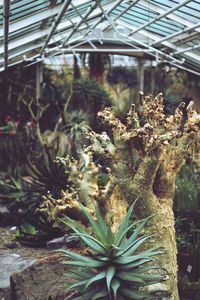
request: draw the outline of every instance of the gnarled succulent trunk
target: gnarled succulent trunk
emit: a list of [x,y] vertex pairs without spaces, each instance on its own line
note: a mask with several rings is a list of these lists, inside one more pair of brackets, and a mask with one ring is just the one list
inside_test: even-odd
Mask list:
[[[166,300],[178,300],[177,279],[177,263],[173,208],[173,199],[176,175],[180,170],[188,156],[195,153],[196,139],[200,124],[200,116],[194,110],[191,102],[186,110],[182,102],[174,114],[168,117],[164,116],[164,107],[162,93],[157,98],[153,99],[149,96],[144,98],[141,94],[142,111],[138,115],[133,105],[125,121],[121,122],[111,109],[106,109],[99,114],[103,122],[108,129],[109,137],[106,133],[98,134],[91,132],[89,137],[92,144],[82,153],[82,162],[67,159],[69,177],[72,183],[70,190],[66,191],[59,208],[57,202],[52,208],[52,203],[47,202],[47,208],[55,217],[55,210],[76,209],[78,219],[80,214],[77,204],[77,198],[91,211],[94,202],[99,204],[102,212],[106,215],[106,208],[110,207],[114,231],[126,211],[127,206],[131,204],[138,198],[136,205],[136,214],[139,219],[151,216],[146,230],[151,236],[145,247],[154,246],[164,248],[164,253],[158,257],[161,267],[167,270],[168,278],[159,286],[167,293]],[[110,166],[108,170],[109,180],[108,184],[102,188],[98,186],[97,181],[99,169],[93,162],[92,152],[99,153],[106,158]]]
[[[131,177],[127,170],[127,165],[126,167],[118,161],[116,164],[116,175],[120,189],[120,193],[117,194],[118,199],[117,203],[118,211],[125,208],[127,203],[133,203],[134,199],[139,198],[136,203],[135,211],[138,219],[142,219],[151,216],[146,227],[146,233],[152,237],[145,242],[145,248],[151,248],[155,246],[159,247],[163,249],[163,254],[158,257],[161,267],[167,271],[166,281],[160,284],[155,286],[156,291],[164,291],[167,297],[166,299],[175,300],[179,300],[177,285],[177,251],[175,238],[173,206],[173,198],[175,183],[176,173],[174,170],[174,165],[172,161],[162,161],[160,152],[154,152],[152,156],[146,157],[140,165],[137,173]],[[151,286],[152,291],[155,289]],[[121,194],[121,199],[119,200]]]

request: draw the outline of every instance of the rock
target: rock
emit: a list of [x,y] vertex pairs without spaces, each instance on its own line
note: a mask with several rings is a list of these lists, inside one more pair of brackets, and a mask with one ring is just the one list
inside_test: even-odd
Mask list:
[[9,214],[10,213],[7,207],[1,204],[0,205],[0,213],[3,214]]
[[80,247],[80,240],[79,238],[75,236],[71,236],[65,235],[65,236],[58,238],[56,238],[52,240],[47,243],[47,249],[50,250],[55,250],[61,248],[76,248]]
[[47,249],[49,250],[53,250],[61,248],[65,246],[65,238],[64,236],[62,237],[56,238],[48,242],[47,243]]
[[8,226],[14,226],[18,223],[20,223],[19,216],[17,212],[12,210],[11,207],[12,206],[11,204],[12,202],[7,203],[9,202],[0,198],[0,225],[1,227]]
[[12,300],[46,300],[50,299],[54,300],[59,299],[64,299],[64,292],[66,289],[66,278],[61,274],[66,273],[66,266],[62,264],[62,260],[67,260],[59,253],[56,254],[51,254],[47,257],[36,261],[34,264],[22,271],[12,274],[11,279],[11,290]]
[[18,226],[13,226],[9,229],[11,230],[9,231],[16,232],[18,228],[16,227]]
[[74,236],[69,236],[65,235],[65,242],[66,248],[79,248],[81,244],[80,238],[77,236],[78,237]]
[[30,259],[24,258],[17,254],[9,254],[7,255],[1,255],[0,258],[0,289],[8,288],[10,284],[10,278],[11,274],[15,272],[24,270],[26,268],[31,265],[35,262],[35,259]]
[[5,205],[1,203],[0,204],[0,226],[5,226],[10,224],[11,214],[6,205]]
[[10,292],[10,288],[5,288],[7,289],[0,289],[0,300],[10,300],[11,299]]
[[10,243],[6,243],[5,246],[6,248],[10,249],[14,249],[19,247],[19,244],[16,242],[8,242]]

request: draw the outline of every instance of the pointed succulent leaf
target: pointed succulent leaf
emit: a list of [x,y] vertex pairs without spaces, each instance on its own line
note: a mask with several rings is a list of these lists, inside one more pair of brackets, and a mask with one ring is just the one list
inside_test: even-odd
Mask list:
[[147,258],[149,259],[141,259],[137,260],[134,262],[127,264],[123,265],[125,264],[120,264],[122,265],[117,268],[120,270],[124,270],[139,269],[137,268],[149,262],[151,262],[154,260],[151,258]]
[[135,222],[127,227],[121,234],[121,235],[117,237],[116,235],[114,239],[114,244],[119,247],[123,244],[124,240],[125,239],[127,234],[131,229],[137,225],[137,223],[140,223],[141,221],[141,220],[137,222]]
[[81,280],[75,283],[71,284],[67,290],[67,292],[72,291],[70,290],[75,290],[77,287],[82,286],[84,287],[88,280]]
[[121,236],[127,228],[129,225],[129,221],[132,214],[135,203],[135,201],[128,210],[121,225],[120,225],[119,229],[116,234],[115,240],[116,242],[117,247],[118,245],[118,243],[121,238]]
[[66,225],[71,228],[74,232],[79,233],[83,233],[87,234],[87,233],[83,226],[82,226],[76,221],[66,216],[64,218],[60,219],[59,220]]
[[81,278],[87,279],[91,278],[94,274],[94,272],[92,272],[89,268],[89,270],[81,268],[81,271],[80,268],[69,268],[67,272],[69,273],[65,274],[64,275],[64,276],[69,275],[71,278],[77,275],[78,276]]
[[156,265],[157,266],[147,265],[147,266],[136,268],[138,269],[132,270],[131,269],[131,273],[135,274],[133,273],[139,274],[144,273],[151,270],[157,270],[161,269],[161,267]]
[[96,261],[86,262],[78,261],[70,260],[72,261],[67,261],[63,262],[63,264],[68,265],[78,266],[82,267],[95,268],[103,267],[105,264],[104,262]]
[[102,236],[104,241],[106,242],[106,238],[107,226],[101,214],[97,205],[95,204],[94,203],[95,207],[95,212],[97,220],[98,223],[101,228],[101,230],[103,234]]
[[87,257],[71,251],[70,250],[66,250],[62,249],[58,251],[61,252],[65,254],[65,256],[69,257],[75,260],[88,263],[94,262],[96,261],[92,259]]
[[83,277],[77,274],[73,274],[73,275],[69,273],[65,273],[67,274],[63,274],[64,277],[68,279],[79,281],[82,279],[83,279]]
[[81,205],[82,209],[88,220],[93,230],[93,232],[96,238],[97,237],[101,242],[102,239],[103,234],[104,236],[104,231],[102,230],[101,229],[98,224],[93,218],[83,205]]
[[119,278],[125,281],[135,282],[139,283],[143,285],[145,285],[145,280],[144,280],[138,276],[138,277],[134,274],[132,274],[128,272],[121,272],[117,275],[118,277]]
[[109,224],[107,227],[107,235],[106,233],[107,240],[107,244],[110,248],[110,244],[111,246],[114,240],[114,234],[113,234],[111,225]]
[[127,255],[132,255],[137,249],[140,246],[148,239],[151,237],[149,236],[143,236],[139,238],[131,244],[125,249],[123,251],[119,252],[119,256],[125,255],[129,256]]
[[90,279],[87,283],[85,287],[86,290],[92,283],[93,283],[103,279],[104,278],[106,278],[106,271],[103,271],[99,273],[95,276]]
[[159,281],[164,279],[166,277],[160,274],[138,274],[136,275],[135,273],[135,276],[139,276],[137,277],[145,280],[150,280],[154,281],[155,280],[159,280]]
[[127,288],[123,288],[119,290],[121,291],[119,292],[123,293],[121,294],[128,298],[131,299],[137,300],[144,299],[147,297],[147,294],[141,291],[137,291],[137,290],[134,291]]
[[117,294],[117,293],[119,289],[121,284],[120,285],[120,281],[114,278],[111,283],[111,287],[113,292],[114,298],[114,300],[117,300],[118,299]]
[[108,267],[106,274],[106,282],[109,293],[111,293],[111,282],[115,274],[116,269],[114,265],[112,267],[112,265]]
[[123,256],[116,259],[115,258],[115,262],[122,264],[126,264],[131,263],[138,260],[151,258],[160,254],[163,254],[163,251],[162,251],[157,248],[153,248],[151,249],[145,250],[140,252],[137,254],[133,256]]
[[125,249],[136,240],[139,234],[140,234],[148,220],[148,218],[146,219],[141,222],[138,223],[140,223],[138,227],[135,229],[133,233],[129,238],[124,244],[122,247],[124,249]]
[[101,299],[107,296],[108,294],[108,293],[107,289],[104,289],[102,290],[96,294],[95,293],[95,297],[94,295],[91,300],[94,300]]
[[93,250],[97,253],[105,254],[106,249],[104,245],[96,239],[93,237],[87,234],[77,233],[77,237],[78,235],[88,247]]
[[85,293],[80,296],[73,298],[73,300],[86,300],[93,299],[94,296],[99,292],[99,288],[95,288],[97,289],[92,289],[92,290]]

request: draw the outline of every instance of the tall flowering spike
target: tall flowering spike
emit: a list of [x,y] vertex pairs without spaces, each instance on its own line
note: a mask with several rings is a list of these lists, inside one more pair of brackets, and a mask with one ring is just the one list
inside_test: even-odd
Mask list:
[[194,103],[192,100],[187,107],[186,109],[187,113],[187,119],[184,126],[184,132],[190,133],[191,132],[195,132],[199,131],[200,125],[200,116],[197,112],[194,107]]
[[112,110],[113,109],[107,108],[106,107],[103,111],[98,113],[98,118],[99,116],[103,124],[112,129],[113,132],[117,130],[118,132],[119,130],[121,134],[126,131],[126,126],[117,118]]
[[194,102],[192,101],[191,100],[186,109],[187,111],[187,115],[188,119],[189,119],[196,115],[197,114],[195,109],[194,108]]
[[140,121],[138,116],[138,112],[137,114],[135,107],[135,104],[132,104],[129,113],[128,111],[126,122],[127,120],[127,127],[131,129],[138,128],[140,127]]
[[144,98],[143,105],[143,112],[144,118],[146,123],[150,123],[151,125],[155,127],[160,127],[158,126],[163,125],[165,117],[164,114],[164,112],[163,97],[161,93],[154,99],[153,100],[152,95],[149,95]]
[[174,116],[174,122],[176,126],[177,124],[178,128],[179,130],[182,126],[183,120],[183,112],[185,107],[185,103],[183,102],[181,102],[179,106],[176,108]]

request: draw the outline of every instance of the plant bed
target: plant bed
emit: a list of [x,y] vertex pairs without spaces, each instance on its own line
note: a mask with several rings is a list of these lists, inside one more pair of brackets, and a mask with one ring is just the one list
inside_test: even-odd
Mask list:
[[179,291],[180,299],[183,300],[200,300],[200,280],[195,282],[190,282],[187,276],[183,276],[182,278],[179,278]]

